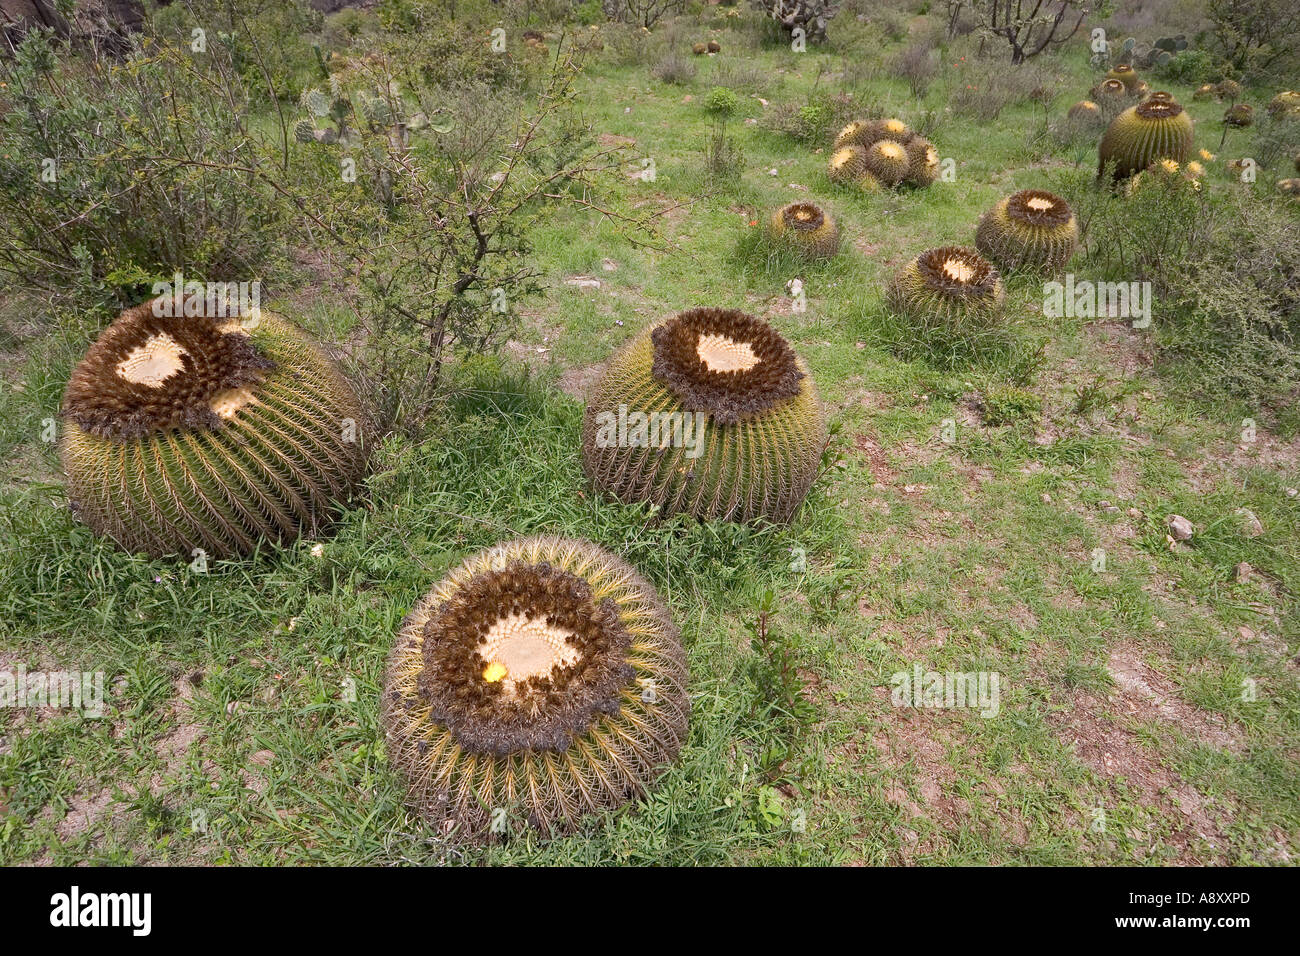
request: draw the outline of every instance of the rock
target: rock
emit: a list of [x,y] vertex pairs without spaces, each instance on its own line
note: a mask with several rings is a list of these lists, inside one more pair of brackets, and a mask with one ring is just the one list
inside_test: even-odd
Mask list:
[[778,170],[775,168],[770,168],[768,171],[768,175],[774,177],[778,176]]
[[1248,509],[1240,508],[1236,510],[1236,514],[1240,520],[1242,533],[1249,538],[1253,538],[1263,534],[1264,530],[1262,524],[1256,515]]
[[1237,583],[1246,583],[1250,578],[1253,568],[1249,563],[1243,561],[1236,565],[1234,571],[1234,578]]
[[1285,489],[1285,493],[1288,498],[1296,498],[1300,493],[1300,489],[1299,489],[1289,487]]
[[1194,532],[1194,524],[1184,517],[1176,514],[1166,516],[1166,524],[1169,531],[1169,536],[1176,541],[1186,541],[1192,537]]
[[1127,511],[1128,516],[1135,519],[1139,519],[1144,517],[1144,513],[1139,509],[1131,506]]
[[1107,500],[1104,499],[1099,501],[1097,506],[1099,509],[1108,513],[1118,513],[1120,510],[1118,506]]
[[1045,504],[1049,504],[1052,503],[1052,499],[1049,493],[1042,493],[1040,496],[1040,500]]
[[579,288],[586,289],[597,289],[601,288],[601,284],[600,280],[590,277],[584,276],[576,276],[565,279],[565,284]]
[[608,258],[602,259],[602,270],[609,272],[615,271],[618,267],[618,264],[613,260]]

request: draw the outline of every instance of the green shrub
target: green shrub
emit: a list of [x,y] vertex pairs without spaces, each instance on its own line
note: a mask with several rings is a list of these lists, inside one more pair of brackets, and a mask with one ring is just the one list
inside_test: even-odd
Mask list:
[[1037,422],[1041,416],[1043,404],[1042,398],[1022,388],[1006,387],[1004,388],[992,388],[984,392],[980,406],[981,416],[984,423],[992,427],[1014,425],[1022,422],[1032,424]]
[[710,112],[723,116],[731,116],[739,111],[739,98],[734,91],[726,87],[714,87],[706,96],[704,100],[704,108]]
[[1217,78],[1221,73],[1221,68],[1212,55],[1208,51],[1188,49],[1175,54],[1164,64],[1155,66],[1154,73],[1162,79],[1192,85],[1200,85]]

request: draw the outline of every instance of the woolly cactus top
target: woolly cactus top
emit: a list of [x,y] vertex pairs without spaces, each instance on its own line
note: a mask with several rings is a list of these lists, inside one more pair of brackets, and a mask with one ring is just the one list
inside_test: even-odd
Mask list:
[[688,410],[707,412],[718,425],[732,424],[766,410],[782,400],[799,394],[802,375],[793,350],[779,333],[766,322],[737,310],[702,308],[684,311],[652,331],[654,356],[652,374],[675,392]]
[[1031,189],[1018,192],[1008,198],[1006,210],[1008,217],[1014,221],[1033,226],[1056,226],[1068,223],[1072,215],[1071,209],[1064,199],[1048,191]]
[[976,252],[964,247],[941,247],[924,252],[918,257],[917,266],[924,281],[930,289],[952,297],[976,296],[995,293],[999,277],[996,268]]
[[152,301],[123,312],[94,343],[73,372],[64,395],[62,411],[82,429],[101,437],[125,440],[172,429],[217,427],[251,397],[248,390],[261,382],[274,364],[259,352],[237,317],[157,316]]
[[818,206],[812,203],[792,203],[783,207],[781,211],[782,220],[785,226],[800,231],[814,231],[820,228],[825,222],[825,214]]
[[544,562],[533,564],[517,559],[471,577],[437,608],[424,626],[422,648],[423,667],[418,679],[419,698],[430,706],[430,717],[448,728],[464,751],[502,756],[526,750],[562,752],[602,714],[618,712],[620,694],[635,674],[625,658],[631,639],[613,599],[595,600],[591,587],[582,577]]

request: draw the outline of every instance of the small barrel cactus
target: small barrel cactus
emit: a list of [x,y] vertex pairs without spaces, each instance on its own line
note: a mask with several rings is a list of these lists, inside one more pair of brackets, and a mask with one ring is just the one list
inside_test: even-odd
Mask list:
[[1115,79],[1120,81],[1130,95],[1139,95],[1144,84],[1138,73],[1132,66],[1121,64],[1110,69],[1105,75],[1106,79]]
[[410,805],[445,839],[475,844],[530,828],[547,835],[572,831],[584,815],[615,809],[646,792],[678,756],[689,721],[688,671],[679,633],[653,587],[622,559],[589,542],[548,537],[517,539],[476,554],[445,576],[407,615],[389,659],[382,702],[389,758],[408,781]]
[[652,503],[666,514],[686,513],[702,519],[789,521],[803,500],[816,474],[827,436],[824,416],[811,375],[783,337],[766,322],[736,310],[697,307],[640,333],[615,355],[591,392],[584,418],[582,442],[584,469],[596,488],[623,501]]
[[1079,231],[1076,219],[1067,202],[1051,192],[1031,189],[1021,191],[1002,199],[980,219],[976,235],[976,246],[979,252],[1005,270],[1028,268],[1052,275],[1061,274],[1077,247]]
[[905,145],[909,166],[905,181],[919,187],[926,187],[936,181],[940,174],[940,157],[934,145],[923,137],[915,135]]
[[1001,319],[1005,294],[1002,279],[997,269],[974,249],[963,247],[942,247],[926,251],[910,262],[892,278],[887,290],[887,302],[894,311],[924,329],[940,328],[958,332],[991,327]]
[[1223,121],[1226,125],[1238,128],[1245,128],[1254,124],[1254,112],[1252,107],[1245,103],[1234,103],[1224,113]]
[[63,397],[64,430],[60,453],[74,510],[95,532],[111,537],[130,552],[191,556],[197,548],[214,558],[248,554],[264,539],[284,543],[325,524],[336,505],[356,491],[366,472],[362,409],[356,393],[326,356],[285,320],[257,309],[233,317],[224,307],[204,308],[202,314],[172,315],[167,297],[127,310],[99,337],[75,369]]
[[785,205],[774,213],[769,225],[769,232],[774,241],[791,250],[801,257],[813,259],[826,259],[835,255],[839,248],[840,236],[838,225],[830,214],[815,204],[808,202],[798,202]]
[[893,186],[902,182],[911,172],[911,163],[905,146],[896,140],[888,139],[879,139],[866,149],[865,160],[867,171],[883,184]]
[[1102,111],[1098,104],[1090,100],[1081,100],[1072,105],[1067,112],[1067,122],[1077,129],[1093,127],[1099,127],[1103,121]]
[[1300,118],[1300,92],[1289,90],[1279,93],[1270,100],[1266,107],[1268,114],[1276,119],[1290,118]]
[[857,181],[866,171],[866,158],[865,149],[861,146],[854,143],[834,149],[828,164],[828,175],[832,182],[843,184]]

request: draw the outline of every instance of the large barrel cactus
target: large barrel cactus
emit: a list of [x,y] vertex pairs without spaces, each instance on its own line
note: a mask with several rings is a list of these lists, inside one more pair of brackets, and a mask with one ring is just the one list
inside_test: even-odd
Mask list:
[[818,205],[808,202],[797,202],[785,205],[774,213],[770,222],[769,231],[774,241],[802,258],[813,259],[824,259],[832,257],[838,251],[840,239],[839,229],[833,217]]
[[1163,159],[1171,159],[1179,164],[1186,161],[1192,149],[1193,125],[1190,117],[1182,107],[1171,99],[1150,99],[1123,111],[1109,125],[1099,145],[1099,173],[1104,171],[1107,164],[1113,162],[1115,177],[1129,176]]
[[242,317],[168,316],[151,302],[123,312],[90,348],[72,374],[63,399],[64,428],[60,452],[73,510],[95,531],[113,538],[128,551],[191,556],[197,549],[214,558],[247,554],[263,539],[284,543],[324,525],[336,504],[348,498],[365,475],[363,411],[355,392],[330,360],[298,330],[272,314],[257,309]]
[[1287,90],[1279,93],[1270,100],[1266,106],[1267,113],[1277,119],[1300,117],[1300,92]]
[[697,307],[640,333],[615,355],[591,392],[584,419],[582,444],[585,470],[596,488],[626,502],[650,502],[666,513],[684,512],[703,519],[717,518],[745,522],[760,518],[788,521],[805,497],[816,474],[827,436],[824,416],[812,378],[783,337],[766,322],[736,310]]
[[983,215],[977,228],[976,245],[979,252],[1005,270],[1026,268],[1052,275],[1061,273],[1077,247],[1079,231],[1075,216],[1064,199],[1048,191],[1031,189],[1021,191],[1002,199]]
[[389,758],[407,779],[411,805],[446,838],[475,842],[533,827],[544,832],[570,832],[583,815],[616,808],[646,791],[676,758],[688,730],[688,673],[679,633],[651,585],[624,561],[591,543],[550,537],[516,539],[474,555],[443,578],[408,614],[389,659],[382,703]]
[[995,325],[1001,317],[1004,298],[1004,287],[998,270],[975,250],[963,247],[942,247],[926,251],[909,263],[893,277],[887,289],[887,302],[893,310],[923,329],[940,329],[959,332],[965,329],[983,329]]

